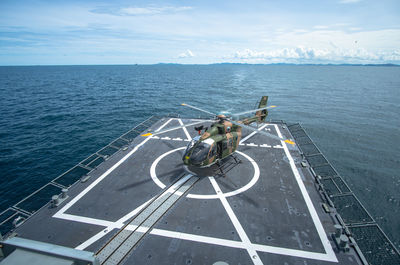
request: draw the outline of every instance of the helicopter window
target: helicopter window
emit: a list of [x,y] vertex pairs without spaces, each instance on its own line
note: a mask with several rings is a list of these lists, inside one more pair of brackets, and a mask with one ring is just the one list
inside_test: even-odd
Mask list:
[[200,164],[206,159],[211,147],[210,145],[203,142],[200,142],[194,149],[190,157],[193,164]]
[[222,144],[222,149],[224,150],[228,148],[227,143],[227,141],[223,141]]
[[187,153],[189,149],[190,149],[197,143],[200,138],[200,136],[197,136],[195,137],[191,140],[187,146],[186,151],[185,149],[185,153]]

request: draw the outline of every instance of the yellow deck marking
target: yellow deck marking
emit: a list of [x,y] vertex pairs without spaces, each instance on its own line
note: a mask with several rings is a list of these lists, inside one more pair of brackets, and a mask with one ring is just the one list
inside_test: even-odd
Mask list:
[[147,133],[140,136],[148,137],[146,136],[151,136],[153,134],[151,133]]
[[289,140],[285,140],[284,142],[294,145],[295,143],[294,142]]

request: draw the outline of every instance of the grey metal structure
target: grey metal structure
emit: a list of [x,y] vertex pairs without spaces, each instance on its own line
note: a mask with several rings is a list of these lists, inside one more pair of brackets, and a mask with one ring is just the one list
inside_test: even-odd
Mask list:
[[355,243],[355,247],[359,252],[362,251],[364,258],[371,264],[400,264],[400,256],[399,252],[385,234],[347,185],[343,179],[335,169],[330,164],[306,133],[300,124],[293,124],[288,127],[302,153],[302,156],[308,161],[318,187],[328,204],[336,213],[336,220],[345,228],[344,233],[349,236],[350,240]]
[[[231,158],[226,159],[226,177],[221,176],[217,169],[213,167],[188,173],[182,166],[181,156],[189,140],[198,133],[192,127],[174,130],[159,135],[146,138],[137,135],[148,129],[155,131],[193,122],[193,120],[176,117],[152,117],[120,137],[38,191],[1,214],[0,224],[7,228],[15,226],[8,235],[35,240],[96,253],[102,264],[296,264],[400,264],[400,256],[398,252],[330,164],[299,125],[288,125],[281,121],[264,124],[257,129],[296,140],[297,146],[288,146],[284,143],[243,129],[243,137],[236,155],[242,162],[238,164],[232,162]],[[58,198],[42,206],[35,204],[47,188],[56,188],[47,198],[60,194]]]
[[0,260],[0,265],[20,265],[24,264],[37,265],[98,265],[100,264],[97,258],[91,252],[74,249],[42,242],[35,241],[17,237],[13,237],[1,243],[2,245],[3,255],[6,257],[2,260]]

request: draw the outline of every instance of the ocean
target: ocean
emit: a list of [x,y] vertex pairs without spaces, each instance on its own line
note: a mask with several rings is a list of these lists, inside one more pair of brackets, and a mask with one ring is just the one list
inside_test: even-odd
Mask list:
[[85,158],[151,115],[163,115],[169,113],[198,116],[200,114],[179,105],[184,102],[215,112],[222,111],[237,112],[253,108],[262,95],[269,95],[269,104],[279,106],[271,111],[268,118],[300,123],[331,163],[343,177],[366,208],[399,249],[400,245],[400,67],[376,66],[254,65],[132,65],[110,66],[36,66],[0,67],[0,211],[4,210]]

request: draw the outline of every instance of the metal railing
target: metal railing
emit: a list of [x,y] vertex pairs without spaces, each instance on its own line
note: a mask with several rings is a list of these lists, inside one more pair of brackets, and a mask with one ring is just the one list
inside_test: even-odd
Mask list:
[[[361,249],[360,256],[365,257],[372,264],[400,264],[400,253],[351,190],[346,183],[299,124],[287,125],[283,120],[274,120],[273,123],[283,124],[288,128],[303,156],[307,161],[314,176],[317,184],[327,203],[337,211],[335,215],[339,223],[344,226],[346,232],[356,244],[356,251]],[[99,166],[103,162],[128,145],[140,134],[162,118],[180,118],[180,114],[170,114],[163,116],[152,116],[137,125],[104,147],[89,156],[70,169],[55,178],[15,204],[0,213],[0,233],[8,235],[25,220],[50,202],[51,195],[60,194],[62,189],[66,189],[86,180],[90,172]]]
[[337,220],[344,228],[345,232],[350,238],[361,259],[366,259],[368,263],[376,265],[393,264],[400,264],[400,253],[352,191],[343,179],[318,148],[307,134],[300,124],[293,124],[287,126],[296,143],[299,148],[304,159],[306,159],[314,176],[319,189],[328,204],[336,210],[335,216]]
[[89,178],[89,174],[103,162],[112,156],[121,149],[127,147],[136,137],[162,118],[180,118],[179,114],[172,113],[162,116],[151,116],[114,140],[110,143],[96,152],[90,155],[71,168],[50,181],[15,204],[9,207],[0,213],[0,233],[3,235],[8,235],[17,227],[36,212],[50,203],[51,195],[60,194],[63,189],[67,189],[75,185],[81,181],[84,182]]

